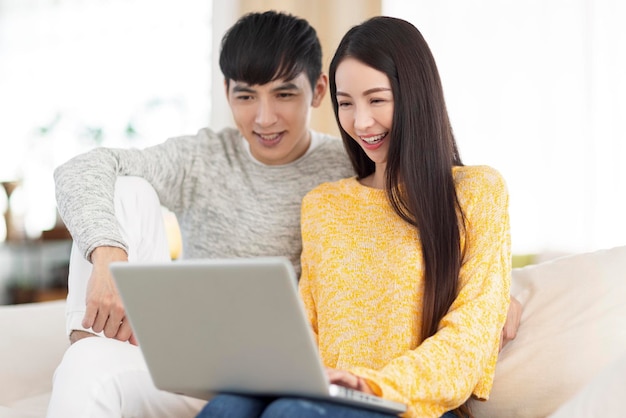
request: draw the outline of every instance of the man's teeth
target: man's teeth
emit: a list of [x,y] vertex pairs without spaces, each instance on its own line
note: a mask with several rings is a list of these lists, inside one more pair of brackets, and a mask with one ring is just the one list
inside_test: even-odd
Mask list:
[[259,134],[259,135],[263,140],[272,141],[270,140],[275,140],[280,134],[278,133],[274,133],[276,134],[267,135]]
[[361,137],[362,140],[369,144],[374,144],[382,140],[386,135],[386,133],[385,133],[374,136],[365,138],[366,137]]

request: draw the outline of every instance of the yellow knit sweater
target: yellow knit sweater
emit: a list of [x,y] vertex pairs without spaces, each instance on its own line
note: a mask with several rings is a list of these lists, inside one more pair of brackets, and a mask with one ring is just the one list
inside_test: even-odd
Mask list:
[[481,399],[487,399],[491,389],[501,332],[509,305],[511,263],[508,198],[505,182],[496,170],[485,166],[453,168],[458,199],[466,218],[466,230],[461,235],[461,247],[464,254],[460,275],[459,295],[441,322],[437,333],[420,344],[423,284],[421,249],[417,232],[395,214],[389,204],[384,191],[363,186],[354,178],[319,185],[304,198],[302,209],[302,232],[303,246],[300,291],[316,336],[322,360],[326,366],[348,370],[364,378],[380,396],[408,404],[407,417],[438,417],[464,403],[472,394]]

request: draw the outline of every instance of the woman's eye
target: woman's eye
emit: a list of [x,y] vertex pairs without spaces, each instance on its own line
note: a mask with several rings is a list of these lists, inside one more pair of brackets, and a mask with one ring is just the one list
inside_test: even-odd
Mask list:
[[350,106],[352,104],[349,102],[339,102],[338,105],[340,108],[346,108]]

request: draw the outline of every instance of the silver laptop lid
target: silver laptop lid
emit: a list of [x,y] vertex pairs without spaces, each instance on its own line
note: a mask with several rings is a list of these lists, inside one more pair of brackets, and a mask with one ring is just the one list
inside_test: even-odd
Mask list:
[[297,289],[297,280],[291,262],[286,257],[262,257],[256,258],[189,260],[166,263],[113,263],[110,267],[126,308],[126,312],[138,340],[152,378],[157,388],[194,397],[208,399],[218,392],[250,393],[255,395],[298,396],[330,400],[385,412],[398,413],[407,410],[403,404],[329,384]]
[[299,395],[319,396],[328,394],[328,382],[317,353],[317,348],[298,296],[296,275],[289,260],[283,257],[263,257],[259,258],[188,260],[165,263],[113,263],[110,268],[116,282],[133,328],[155,384],[160,389],[205,398],[218,391],[233,391],[241,393]]

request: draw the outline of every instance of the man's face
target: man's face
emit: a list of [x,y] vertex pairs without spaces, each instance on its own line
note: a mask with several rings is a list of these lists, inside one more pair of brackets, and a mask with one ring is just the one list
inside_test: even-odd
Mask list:
[[290,163],[304,154],[308,149],[310,142],[308,127],[311,107],[318,107],[326,91],[327,85],[327,77],[322,75],[313,90],[304,72],[291,80],[280,79],[261,85],[252,85],[231,79],[227,89],[227,96],[236,125],[249,144],[253,156],[259,161],[268,165],[278,165]]

